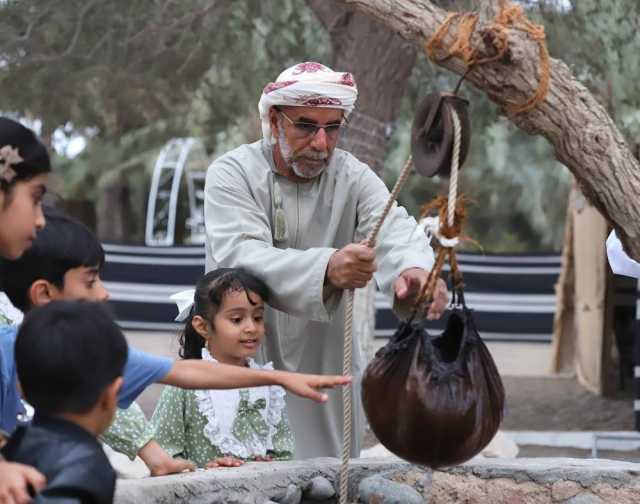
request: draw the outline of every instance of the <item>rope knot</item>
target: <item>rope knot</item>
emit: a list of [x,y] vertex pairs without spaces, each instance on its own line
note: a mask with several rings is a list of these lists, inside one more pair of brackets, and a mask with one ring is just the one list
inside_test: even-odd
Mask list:
[[429,220],[429,213],[433,210],[437,210],[437,215],[438,229],[434,234],[442,244],[442,239],[450,240],[459,239],[466,217],[466,211],[464,207],[465,199],[461,194],[456,200],[454,212],[453,225],[449,225],[448,220],[448,210],[449,198],[445,196],[439,196],[430,202],[424,205],[421,209],[421,217]]
[[[528,33],[533,40],[538,43],[540,58],[540,74],[538,86],[533,95],[522,103],[505,102],[505,106],[508,112],[515,114],[527,112],[543,101],[548,93],[550,77],[550,58],[545,41],[545,31],[543,26],[535,24],[526,18],[523,7],[518,5],[514,5],[507,1],[503,1],[500,5],[500,11],[496,14],[495,18],[482,29],[482,37],[485,43],[493,48],[494,55],[482,57],[480,49],[472,46],[471,39],[476,29],[479,16],[477,12],[459,12],[449,13],[435,33],[427,42],[425,47],[428,57],[435,62],[441,62],[453,57],[459,57],[467,66],[467,72],[476,65],[489,63],[503,59],[507,54],[509,47],[508,35],[510,29]],[[444,39],[454,21],[458,21],[454,35],[455,39],[448,48],[444,48]],[[436,49],[446,50],[444,56],[439,57],[436,53]]]

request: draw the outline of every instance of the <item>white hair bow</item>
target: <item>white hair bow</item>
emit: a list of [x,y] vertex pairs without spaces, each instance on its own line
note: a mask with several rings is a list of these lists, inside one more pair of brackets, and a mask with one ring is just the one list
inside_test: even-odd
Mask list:
[[195,289],[191,289],[187,290],[181,291],[170,296],[170,299],[176,303],[179,312],[174,320],[182,322],[186,321],[190,315],[194,304]]

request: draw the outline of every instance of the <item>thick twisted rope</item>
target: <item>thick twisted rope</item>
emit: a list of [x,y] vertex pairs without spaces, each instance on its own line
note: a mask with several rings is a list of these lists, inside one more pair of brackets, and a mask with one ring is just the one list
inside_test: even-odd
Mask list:
[[[352,413],[352,399],[353,393],[351,383],[343,389],[343,440],[341,454],[339,504],[347,504],[348,500],[348,465],[350,457],[351,442],[352,436],[352,425],[351,421]],[[352,370],[353,311],[354,291],[351,289],[346,292],[345,323],[345,331],[343,357],[343,375],[351,374]]]
[[[352,435],[352,385],[348,385],[343,390],[343,438],[341,454],[339,504],[348,504],[348,466],[350,458]],[[376,240],[384,222],[390,211],[400,191],[410,175],[413,157],[409,156],[404,166],[381,214],[378,218],[366,242],[367,246],[371,248],[375,247]],[[343,375],[349,375],[352,371],[353,325],[353,309],[354,291],[351,289],[346,292],[345,323],[343,358]]]
[[[446,203],[446,223],[442,211],[440,214],[439,231],[438,235],[450,240],[457,238],[458,231],[456,227],[462,224],[456,221],[457,194],[461,140],[461,123],[455,110],[452,106],[450,110],[454,129],[454,140],[448,197]],[[461,284],[461,276],[457,266],[457,262],[452,242],[451,246],[445,246],[441,245],[438,251],[434,265],[422,290],[418,296],[414,305],[413,314],[414,317],[424,304],[432,300],[435,289],[447,257],[449,257],[454,283]]]
[[383,224],[399,194],[400,191],[406,182],[411,172],[412,164],[412,156],[410,155],[404,165],[392,190],[385,206],[366,242],[367,246],[371,248],[375,247],[377,237]]
[[454,226],[455,209],[457,197],[458,177],[460,152],[461,138],[461,128],[459,119],[454,107],[450,107],[450,111],[454,127],[454,143],[450,177],[450,181],[448,198],[447,223],[450,228]]

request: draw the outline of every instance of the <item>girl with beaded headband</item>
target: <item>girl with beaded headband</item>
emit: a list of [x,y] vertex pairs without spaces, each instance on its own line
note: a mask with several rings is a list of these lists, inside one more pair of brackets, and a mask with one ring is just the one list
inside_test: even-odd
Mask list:
[[46,147],[38,139],[32,131],[19,123],[4,117],[0,117],[0,256],[9,259],[17,259],[32,244],[38,229],[44,227],[45,221],[42,211],[41,204],[46,188],[48,174],[51,170],[50,162]]
[[[14,260],[20,257],[31,245],[38,231],[44,227],[45,221],[41,206],[51,166],[47,149],[31,130],[11,119],[0,116],[0,258]],[[4,461],[0,455],[0,503],[9,502],[30,502],[29,490],[38,491],[44,487],[45,477],[33,468],[20,464]],[[5,355],[3,341],[0,339],[0,373],[4,375],[8,371],[6,359],[12,360],[13,355]],[[4,437],[0,431],[0,447]]]

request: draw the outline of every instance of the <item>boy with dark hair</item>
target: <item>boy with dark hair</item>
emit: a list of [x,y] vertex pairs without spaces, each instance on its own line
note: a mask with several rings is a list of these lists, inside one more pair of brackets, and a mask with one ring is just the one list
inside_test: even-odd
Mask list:
[[104,250],[95,236],[86,226],[53,207],[44,207],[44,214],[47,220],[47,226],[39,232],[31,247],[16,261],[3,261],[0,265],[1,286],[15,307],[25,313],[34,305],[39,305],[64,292],[69,298],[72,294],[79,298],[93,298],[100,301],[108,299],[108,292],[96,281],[105,261]]
[[33,422],[29,427],[19,427],[2,451],[7,460],[30,465],[39,470],[47,479],[46,487],[38,494],[37,502],[92,503],[99,504],[112,502],[115,488],[115,473],[96,439],[111,423],[117,406],[117,396],[122,383],[122,375],[128,352],[126,340],[103,304],[74,301],[59,301],[34,310],[27,315],[18,333],[15,346],[15,358],[18,376],[25,398],[37,409]]
[[[108,292],[100,281],[100,269],[104,261],[104,252],[97,238],[82,224],[56,210],[46,209],[47,226],[39,233],[31,248],[18,260],[0,262],[1,286],[15,306],[24,311],[57,300],[107,301]],[[166,358],[153,356],[130,348],[118,402],[120,408],[128,408],[137,396],[150,384],[158,382],[188,389],[237,388],[275,384],[284,386],[294,393],[319,401],[327,400],[316,388],[331,387],[349,382],[349,378],[337,376],[318,376],[278,371],[255,370],[193,360],[172,361]],[[177,472],[194,467],[190,463],[172,458],[154,441],[145,436],[146,419],[140,410],[134,406],[134,410],[125,414],[119,409],[115,424],[104,436],[108,444],[131,457],[138,453],[155,475]],[[16,414],[21,409],[14,372],[8,379],[0,377],[0,428],[10,432],[15,428]],[[0,326],[0,337],[9,342],[15,337],[16,327]]]

